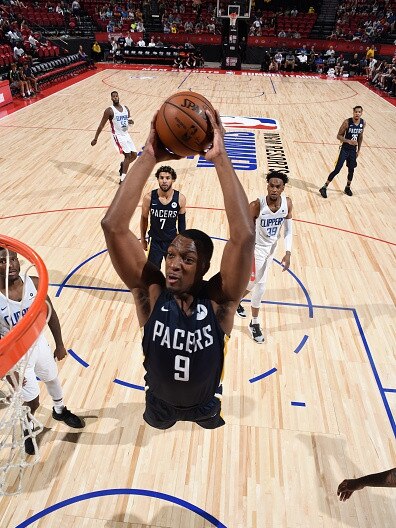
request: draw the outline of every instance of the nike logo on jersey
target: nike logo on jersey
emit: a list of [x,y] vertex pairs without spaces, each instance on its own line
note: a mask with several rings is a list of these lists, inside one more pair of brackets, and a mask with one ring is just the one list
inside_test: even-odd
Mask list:
[[5,308],[1,308],[1,311],[3,311],[7,309],[7,307],[3,307]]
[[164,307],[163,305],[161,308],[161,312],[162,311],[166,312],[169,311],[169,309]]

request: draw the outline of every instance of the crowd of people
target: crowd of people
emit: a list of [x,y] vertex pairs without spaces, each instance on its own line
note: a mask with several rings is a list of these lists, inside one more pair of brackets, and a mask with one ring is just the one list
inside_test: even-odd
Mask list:
[[334,39],[340,39],[354,41],[371,42],[375,42],[385,35],[394,31],[395,27],[396,17],[392,10],[392,2],[389,0],[377,0],[373,1],[363,0],[346,0],[339,5],[337,12],[337,21],[333,32],[329,38]]

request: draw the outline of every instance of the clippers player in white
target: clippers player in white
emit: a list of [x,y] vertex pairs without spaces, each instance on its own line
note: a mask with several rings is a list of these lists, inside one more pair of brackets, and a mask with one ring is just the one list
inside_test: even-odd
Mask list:
[[120,105],[118,91],[113,91],[111,94],[112,106],[107,108],[104,112],[102,119],[99,125],[94,138],[91,142],[92,146],[96,145],[98,137],[106,124],[109,121],[111,128],[113,139],[116,147],[119,152],[124,155],[124,160],[121,162],[119,171],[120,177],[120,183],[124,180],[130,164],[132,162],[137,158],[137,150],[128,132],[129,125],[133,125],[134,123],[130,116],[130,112],[127,106]]
[[[69,411],[63,402],[63,391],[58,378],[58,373],[55,358],[59,361],[65,358],[67,354],[63,341],[59,320],[56,312],[48,296],[47,301],[51,307],[51,315],[48,324],[55,342],[55,350],[53,354],[49,344],[42,333],[28,352],[30,356],[26,367],[22,389],[24,404],[28,406],[33,416],[39,405],[39,387],[36,375],[45,383],[48,391],[53,400],[53,410],[52,415],[54,419],[65,422],[69,426],[75,428],[82,428],[86,425],[83,420]],[[39,278],[26,276],[25,283],[20,275],[20,264],[17,254],[9,250],[8,265],[7,271],[7,250],[0,246],[0,338],[5,336],[10,330],[27,311],[33,302],[37,292]],[[25,433],[25,452],[32,456],[35,452],[32,438]],[[6,281],[8,277],[8,299],[6,295]]]
[[[284,234],[285,254],[281,262],[284,271],[290,267],[290,262],[292,243],[292,202],[290,198],[282,195],[285,185],[288,181],[288,175],[278,171],[272,171],[266,176],[268,193],[266,197],[261,197],[250,203],[249,207],[256,226],[256,236],[253,271],[245,295],[252,291],[251,304],[251,310],[252,318],[248,327],[254,341],[260,344],[264,342],[264,338],[258,318],[260,305],[264,296],[268,271],[272,262],[280,235],[282,225],[284,225]],[[245,310],[240,303],[236,314],[243,318],[248,317]]]

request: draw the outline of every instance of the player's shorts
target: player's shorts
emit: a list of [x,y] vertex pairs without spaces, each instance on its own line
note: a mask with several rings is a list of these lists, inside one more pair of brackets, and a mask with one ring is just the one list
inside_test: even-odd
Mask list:
[[158,240],[150,239],[149,247],[148,260],[154,264],[161,269],[162,259],[166,257],[167,252],[169,245],[171,241],[167,242]]
[[167,429],[173,426],[178,421],[187,421],[194,422],[206,429],[214,429],[222,426],[226,423],[221,416],[221,400],[215,396],[207,403],[191,408],[178,408],[173,406],[166,402],[155,397],[150,390],[146,390],[146,408],[142,418],[151,426],[160,429]]
[[273,260],[273,256],[276,248],[276,243],[273,245],[268,247],[255,244],[254,259],[254,275],[253,272],[248,284],[247,288],[248,292],[252,290],[255,284],[265,283],[267,279],[268,271],[271,265]]
[[29,350],[30,356],[26,368],[24,377],[26,381],[21,391],[24,401],[29,402],[35,399],[40,393],[38,382],[36,376],[43,382],[51,381],[57,377],[58,373],[57,366],[51,349],[46,339],[42,335],[36,344]]
[[137,152],[137,150],[129,134],[125,133],[126,134],[113,134],[113,139],[116,147],[120,154],[127,154],[133,152]]

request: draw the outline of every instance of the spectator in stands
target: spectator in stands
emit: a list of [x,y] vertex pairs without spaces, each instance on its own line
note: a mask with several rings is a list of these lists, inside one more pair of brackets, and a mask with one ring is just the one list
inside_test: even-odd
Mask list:
[[309,14],[314,14],[315,12],[315,10],[313,6],[311,6],[310,8],[309,6],[308,13]]
[[241,59],[241,62],[244,63],[246,62],[246,49],[247,45],[246,41],[246,37],[242,37],[239,43],[239,51]]
[[302,71],[307,71],[308,67],[308,55],[300,52],[302,51],[300,50],[297,56],[297,68]]
[[375,53],[375,48],[374,44],[369,47],[366,48],[366,60],[368,63],[369,59],[374,59]]
[[36,39],[34,37],[32,33],[31,32],[28,38],[28,43],[29,43],[32,50],[36,51],[38,46],[39,46],[39,41]]
[[164,47],[164,43],[161,41],[160,37],[157,37],[156,47]]
[[13,53],[14,59],[17,63],[22,61],[22,57],[24,56],[25,52],[21,46],[20,44],[16,44],[13,49]]
[[23,66],[19,66],[18,69],[18,73],[20,77],[21,81],[25,82],[27,83],[28,91],[28,95],[31,96],[35,95],[35,91],[33,89],[33,84],[26,74]]
[[207,24],[206,29],[208,33],[216,34],[215,33],[215,29],[216,31],[215,24],[213,22],[213,20],[212,20]]
[[342,54],[336,59],[336,63],[334,67],[335,71],[335,76],[339,77],[339,76],[343,75],[344,67],[343,60],[343,56]]
[[196,66],[196,61],[193,50],[190,52],[189,53],[186,62],[186,67],[189,68],[195,68]]
[[142,33],[146,30],[145,29],[142,21],[140,19],[137,23],[136,27],[136,31]]
[[72,8],[72,12],[74,16],[79,17],[81,9],[80,5],[78,1],[79,0],[73,0],[71,7]]
[[82,45],[80,45],[78,51],[78,56],[79,60],[86,60],[88,59],[87,55],[83,49]]
[[56,13],[62,15],[63,17],[64,12],[62,7],[60,3],[58,3],[55,9],[55,11]]
[[154,36],[152,36],[149,43],[148,42],[148,47],[155,47],[156,43],[155,45],[155,40]]
[[24,98],[28,97],[29,92],[27,82],[22,80],[17,70],[17,66],[16,62],[11,64],[11,69],[9,73],[9,77],[10,87],[12,89],[19,89],[20,91],[21,96]]
[[323,73],[324,71],[324,60],[321,54],[317,54],[319,55],[315,58],[315,68],[317,73]]
[[350,63],[350,75],[360,75],[361,71],[360,66],[360,61],[357,53],[355,53]]
[[295,56],[292,51],[293,50],[289,50],[285,58],[285,71],[286,71],[290,68],[291,71],[294,71],[295,65]]
[[329,46],[329,48],[326,52],[325,55],[326,57],[335,56],[335,51],[333,47],[334,46]]
[[268,68],[269,72],[278,72],[279,68],[279,64],[274,57],[271,61]]
[[283,56],[281,52],[279,51],[278,50],[274,56],[274,60],[277,62],[278,66],[278,68],[280,71],[283,60]]
[[22,37],[17,31],[13,29],[13,30],[10,29],[6,34],[7,37],[9,38],[11,46],[15,46],[17,44],[21,43],[23,39],[22,38]]
[[192,33],[194,28],[193,27],[193,23],[189,20],[187,20],[184,25],[184,29],[186,33]]
[[195,53],[196,64],[197,68],[201,68],[204,67],[204,58],[201,50],[197,50]]
[[286,32],[283,30],[282,30],[278,33],[278,37],[281,38],[286,38],[287,36]]
[[291,10],[290,13],[291,16],[296,17],[298,14],[298,10],[295,8]]
[[261,71],[266,72],[270,71],[269,70],[269,67],[271,63],[271,57],[269,52],[267,50],[264,54],[264,56],[261,65]]
[[140,47],[146,47],[146,44],[142,36],[141,36],[138,42],[137,41],[137,46]]
[[133,40],[130,32],[128,32],[126,39],[125,37],[125,42],[124,47],[130,47],[134,46],[134,42]]
[[95,41],[92,47],[92,57],[94,62],[96,62],[100,61],[101,57],[101,47],[97,41]]

